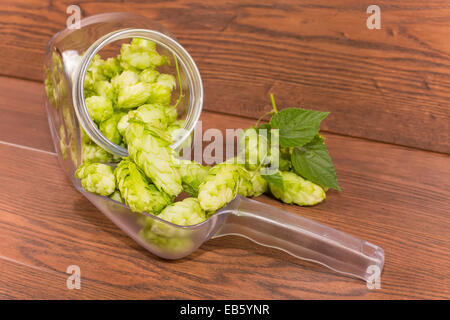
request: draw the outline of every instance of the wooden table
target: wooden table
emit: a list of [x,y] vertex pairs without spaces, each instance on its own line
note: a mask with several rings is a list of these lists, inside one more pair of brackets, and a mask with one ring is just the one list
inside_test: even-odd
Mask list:
[[[59,166],[49,132],[44,105],[40,70],[44,47],[50,36],[63,27],[66,19],[65,10],[71,1],[49,2],[22,0],[5,0],[0,6],[2,15],[0,89],[0,298],[111,299],[115,298],[162,299],[166,298],[211,299],[416,299],[450,299],[450,215],[450,117],[450,46],[447,40],[450,33],[450,7],[447,1],[380,1],[383,18],[381,31],[365,29],[366,6],[357,1],[277,1],[275,6],[268,1],[231,1],[215,3],[177,0],[167,3],[145,4],[138,1],[133,5],[106,1],[84,1],[81,6],[84,16],[107,11],[135,11],[159,20],[171,30],[193,55],[204,78],[206,98],[202,119],[204,128],[245,128],[253,124],[256,117],[269,109],[268,92],[274,92],[280,107],[300,106],[333,112],[324,124],[324,134],[337,170],[342,192],[329,191],[325,202],[309,209],[281,204],[270,197],[260,196],[259,200],[331,226],[385,248],[386,260],[380,290],[369,290],[364,282],[336,274],[322,267],[296,259],[282,252],[262,247],[243,238],[225,237],[209,241],[189,257],[176,261],[164,261],[145,251],[114,225],[74,189]],[[67,290],[68,265],[77,265],[81,267],[82,290]]]

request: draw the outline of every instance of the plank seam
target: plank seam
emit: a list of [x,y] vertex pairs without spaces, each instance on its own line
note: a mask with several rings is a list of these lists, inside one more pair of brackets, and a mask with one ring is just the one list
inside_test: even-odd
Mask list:
[[50,274],[54,275],[61,276],[61,273],[46,269],[31,265],[28,264],[11,258],[0,255],[0,259],[16,264],[18,264],[32,269],[44,272]]
[[57,153],[39,149],[22,145],[17,144],[3,141],[0,140],[0,144],[27,150],[41,153],[48,154],[53,156],[57,156]]

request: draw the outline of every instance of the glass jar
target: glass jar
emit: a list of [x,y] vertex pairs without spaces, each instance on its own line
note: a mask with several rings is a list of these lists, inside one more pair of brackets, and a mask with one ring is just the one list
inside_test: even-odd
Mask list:
[[169,32],[160,25],[142,16],[126,13],[107,13],[89,17],[81,20],[81,28],[74,30],[66,29],[56,34],[50,41],[46,49],[45,74],[45,82],[47,98],[46,103],[50,127],[56,150],[60,156],[64,168],[70,179],[73,179],[73,173],[81,162],[81,129],[82,127],[90,139],[103,149],[112,154],[119,157],[127,156],[127,150],[107,139],[97,127],[89,115],[85,102],[84,89],[84,81],[87,70],[94,56],[108,45],[112,45],[107,53],[113,52],[118,53],[117,41],[134,38],[145,38],[156,43],[158,51],[169,59],[163,71],[175,74],[175,65],[179,64],[180,84],[172,94],[172,98],[183,95],[177,107],[179,117],[184,119],[184,132],[171,147],[177,150],[192,133],[201,113],[203,101],[203,90],[201,76],[191,56],[174,38]]
[[[45,75],[46,105],[51,133],[60,163],[69,179],[79,191],[129,235],[150,250],[168,258],[176,258],[190,253],[185,249],[181,255],[169,249],[167,255],[163,252],[166,245],[160,244],[166,240],[159,238],[155,239],[159,244],[144,243],[139,234],[142,230],[142,220],[151,216],[145,213],[141,214],[134,213],[125,205],[109,198],[86,192],[82,187],[79,180],[74,177],[75,171],[83,161],[83,138],[84,132],[91,141],[101,148],[100,152],[109,152],[117,161],[128,154],[127,149],[115,144],[103,135],[90,116],[85,102],[84,83],[87,70],[94,56],[99,53],[114,56],[118,54],[122,43],[127,42],[133,38],[143,38],[154,42],[158,52],[169,60],[158,71],[178,76],[178,84],[172,93],[172,100],[180,100],[177,106],[178,119],[184,119],[183,129],[171,146],[175,150],[179,150],[185,141],[191,138],[202,109],[203,99],[203,90],[201,76],[191,56],[175,39],[173,35],[159,24],[145,17],[128,13],[106,13],[82,19],[80,29],[66,29],[56,34],[47,45],[44,69]],[[189,235],[189,242],[193,236],[191,231]]]

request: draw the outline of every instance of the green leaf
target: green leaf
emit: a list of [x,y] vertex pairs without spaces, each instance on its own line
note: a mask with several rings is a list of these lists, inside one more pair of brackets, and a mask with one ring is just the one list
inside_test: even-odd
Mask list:
[[259,133],[259,130],[263,129],[267,131],[267,133],[270,133],[271,127],[272,126],[268,123],[263,123],[265,124],[262,124],[258,127],[255,128],[258,133]]
[[[268,145],[270,145],[271,141],[271,128],[270,124],[266,123],[263,124],[262,123],[259,127],[255,127],[256,132],[260,135],[264,136],[267,140]],[[263,129],[264,131],[262,131]],[[262,133],[264,132],[264,134]]]
[[272,184],[279,188],[279,189],[284,190],[283,178],[279,172],[276,172],[276,173],[264,175],[260,175],[269,183]]
[[321,121],[327,117],[329,113],[303,109],[299,108],[287,108],[275,114],[270,121],[270,125],[274,128],[279,129],[279,142],[281,147],[297,147],[305,145],[313,139],[319,132]]
[[304,146],[295,148],[291,156],[291,161],[296,173],[313,182],[325,188],[332,188],[339,191],[341,190],[338,183],[334,166],[322,137],[318,134],[313,140]]

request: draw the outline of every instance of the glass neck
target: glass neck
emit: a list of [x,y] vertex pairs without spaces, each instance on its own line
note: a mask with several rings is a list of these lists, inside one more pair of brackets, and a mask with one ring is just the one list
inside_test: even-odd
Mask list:
[[179,148],[182,144],[190,135],[193,131],[201,113],[203,101],[203,88],[200,74],[192,58],[186,50],[175,40],[157,31],[145,29],[138,29],[131,28],[114,31],[104,36],[99,39],[87,49],[77,67],[74,69],[72,95],[75,112],[82,127],[90,138],[99,146],[105,150],[117,156],[124,157],[129,155],[126,149],[113,143],[102,134],[93,121],[90,116],[85,102],[84,89],[84,85],[85,75],[92,59],[102,48],[111,43],[118,40],[135,37],[144,38],[153,41],[158,45],[173,53],[186,79],[188,92],[185,96],[189,97],[186,118],[183,125],[184,133],[170,146],[175,150]]

